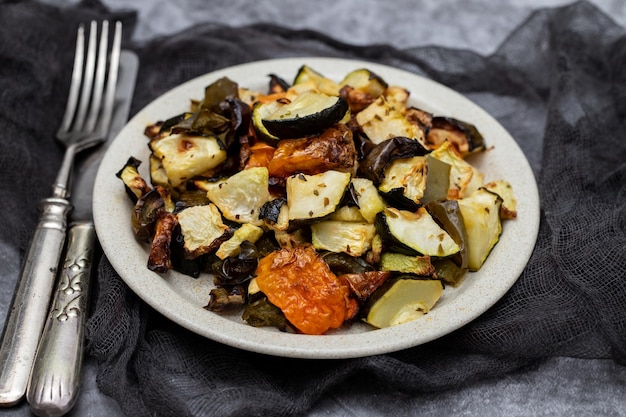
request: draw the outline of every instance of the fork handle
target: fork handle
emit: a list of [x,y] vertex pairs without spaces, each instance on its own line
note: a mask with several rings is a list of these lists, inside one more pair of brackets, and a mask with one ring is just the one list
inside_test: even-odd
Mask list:
[[42,200],[40,204],[41,215],[25,259],[5,326],[0,347],[0,406],[10,406],[16,404],[24,397],[36,351],[48,310],[51,293],[55,280],[61,254],[64,245],[67,223],[67,216],[71,209],[71,204],[66,199],[53,197]]
[[26,395],[30,407],[34,414],[44,417],[56,417],[66,414],[74,405],[78,397],[82,365],[84,338],[84,327],[87,314],[87,302],[92,269],[96,236],[93,223],[86,221],[71,225],[68,234],[67,249],[51,307],[39,345]]

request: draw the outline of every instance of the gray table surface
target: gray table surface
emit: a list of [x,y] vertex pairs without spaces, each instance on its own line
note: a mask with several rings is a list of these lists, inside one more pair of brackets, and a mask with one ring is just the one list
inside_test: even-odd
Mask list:
[[[384,43],[402,48],[415,46],[434,45],[470,49],[486,55],[493,52],[506,36],[536,8],[561,6],[572,2],[567,0],[396,0],[317,0],[313,2],[258,0],[251,2],[243,0],[133,0],[103,0],[111,9],[131,8],[139,11],[138,25],[133,37],[140,42],[157,36],[171,34],[203,21],[216,21],[236,26],[259,22],[271,22],[292,28],[306,28],[321,31],[339,40],[354,44]],[[411,415],[430,416],[458,415],[463,416],[626,416],[626,368],[607,360],[587,360],[571,358],[552,358],[535,367],[507,375],[501,378],[484,380],[455,390],[405,399],[411,402]],[[125,416],[115,402],[98,391],[95,380],[96,365],[89,361],[85,364],[81,396],[70,415],[76,417]],[[374,399],[368,402],[345,393],[325,396],[309,413],[309,417],[336,416],[387,416]],[[622,26],[626,26],[626,0],[593,0],[592,2]],[[2,416],[31,416],[28,405],[22,404],[14,408],[0,410]],[[0,301],[0,320],[4,321],[10,298],[9,294]],[[42,0],[48,3],[62,5],[73,4],[78,0]]]

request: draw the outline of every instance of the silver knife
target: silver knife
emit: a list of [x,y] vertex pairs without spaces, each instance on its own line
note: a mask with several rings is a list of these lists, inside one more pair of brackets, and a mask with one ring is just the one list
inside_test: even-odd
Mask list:
[[107,142],[91,153],[82,162],[78,160],[72,194],[73,211],[67,238],[66,254],[59,275],[49,314],[38,347],[27,390],[26,397],[32,411],[39,416],[54,417],[64,415],[74,406],[78,396],[82,366],[84,335],[84,327],[87,315],[87,303],[94,257],[97,243],[92,217],[92,201],[94,181],[99,164],[110,142],[127,122],[139,63],[136,55],[130,51],[122,50],[120,57],[120,65],[113,118]]

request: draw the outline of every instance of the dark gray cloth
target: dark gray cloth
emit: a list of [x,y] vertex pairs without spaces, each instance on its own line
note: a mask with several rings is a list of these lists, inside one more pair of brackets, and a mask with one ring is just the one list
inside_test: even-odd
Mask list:
[[[199,337],[161,317],[130,291],[104,258],[98,272],[95,306],[88,328],[88,353],[99,361],[98,387],[117,401],[129,416],[290,416],[305,413],[325,392],[357,390],[388,400],[389,415],[402,408],[397,403],[408,395],[445,390],[487,377],[504,375],[552,356],[607,358],[626,364],[626,136],[623,132],[626,107],[626,39],[623,29],[591,5],[581,1],[565,8],[540,10],[518,27],[492,56],[481,56],[470,51],[433,47],[399,50],[385,45],[355,46],[335,41],[319,33],[262,25],[234,28],[215,23],[202,24],[180,34],[145,44],[125,44],[139,54],[141,64],[133,107],[133,114],[164,92],[190,78],[231,65],[268,58],[316,55],[362,59],[399,67],[434,79],[468,96],[496,117],[518,141],[537,174],[541,203],[541,227],[534,254],[519,280],[500,302],[474,322],[436,341],[389,355],[334,361],[285,359],[242,351]],[[0,6],[0,190],[5,215],[0,219],[0,234],[4,254],[23,252],[36,222],[36,202],[47,195],[63,151],[51,138],[61,117],[68,88],[75,26],[87,18],[111,15],[93,0],[69,11],[31,2],[4,2]],[[132,28],[134,13],[117,14]],[[3,279],[17,279],[13,275],[3,274]]]

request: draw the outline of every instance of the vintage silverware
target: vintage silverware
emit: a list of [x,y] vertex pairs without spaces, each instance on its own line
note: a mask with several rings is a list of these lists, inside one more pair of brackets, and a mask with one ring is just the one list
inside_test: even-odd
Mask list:
[[[70,217],[71,221],[66,252],[50,311],[38,349],[26,395],[31,409],[37,416],[56,417],[67,413],[74,405],[78,396],[81,377],[85,320],[87,316],[87,305],[94,255],[97,250],[97,241],[92,218],[92,199],[95,176],[100,162],[107,148],[105,144],[92,153],[83,161],[77,163],[75,186],[72,189],[72,201],[74,209]],[[121,51],[120,67],[114,114],[109,139],[114,138],[127,121],[138,68],[138,60],[135,54],[129,51]]]
[[114,104],[121,40],[121,23],[116,23],[113,44],[110,54],[108,48],[108,21],[102,24],[100,41],[97,40],[97,22],[92,22],[90,26],[86,58],[85,53],[84,26],[78,29],[74,67],[68,102],[63,120],[56,135],[58,140],[66,145],[65,155],[53,187],[52,197],[42,200],[40,207],[41,215],[25,259],[4,330],[0,347],[0,405],[9,406],[17,403],[24,397],[38,344],[44,325],[66,235],[67,217],[72,208],[69,200],[68,186],[76,153],[105,141],[108,133]]

